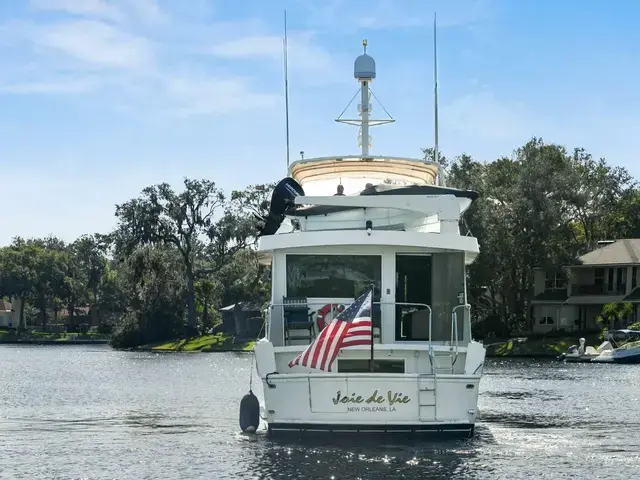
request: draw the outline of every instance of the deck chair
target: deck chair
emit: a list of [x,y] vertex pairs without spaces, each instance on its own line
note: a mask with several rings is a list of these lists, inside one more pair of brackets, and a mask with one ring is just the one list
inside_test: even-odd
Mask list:
[[[300,340],[308,340],[310,343],[315,337],[315,323],[312,316],[317,312],[309,310],[306,297],[283,297],[283,310],[284,322],[285,344],[291,344],[291,339]],[[291,330],[307,330],[309,335],[290,335]]]

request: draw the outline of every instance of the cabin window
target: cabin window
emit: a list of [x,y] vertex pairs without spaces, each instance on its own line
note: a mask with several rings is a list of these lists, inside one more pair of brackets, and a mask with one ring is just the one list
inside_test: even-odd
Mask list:
[[636,288],[637,284],[637,275],[638,277],[637,267],[633,266],[635,267],[632,267],[632,288]]
[[[374,373],[380,373],[405,374],[405,364],[404,359],[395,359],[391,360],[387,359],[374,359]],[[343,373],[349,372],[352,373],[370,373],[370,360],[366,359],[338,359],[338,372]]]
[[287,286],[287,295],[291,297],[355,298],[361,294],[369,284],[373,282],[375,286],[374,296],[380,299],[381,265],[381,256],[377,255],[303,255],[291,254],[286,256]]

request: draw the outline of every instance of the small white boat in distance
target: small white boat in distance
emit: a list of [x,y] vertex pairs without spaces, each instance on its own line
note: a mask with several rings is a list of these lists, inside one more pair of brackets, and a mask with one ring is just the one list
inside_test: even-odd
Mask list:
[[[477,417],[478,392],[485,359],[485,348],[471,336],[471,306],[467,303],[466,271],[480,251],[476,237],[460,234],[459,223],[461,214],[476,197],[476,193],[438,186],[439,165],[424,160],[369,155],[369,84],[375,77],[375,61],[365,53],[355,60],[355,76],[361,85],[361,154],[300,160],[289,165],[288,174],[274,189],[269,217],[265,218],[257,248],[262,262],[271,266],[272,290],[264,337],[257,342],[254,351],[258,375],[263,382],[264,408],[269,434],[292,432],[335,432],[472,435]],[[336,195],[338,185],[346,190]]]
[[569,362],[590,362],[596,358],[601,356],[603,353],[612,351],[613,347],[609,341],[605,341],[599,345],[597,349],[591,346],[585,346],[586,338],[579,338],[579,346],[573,345],[569,347],[567,352],[558,356],[558,360],[563,360]]
[[626,329],[608,331],[605,336],[605,339],[610,342],[613,348],[604,351],[592,360],[593,362],[602,363],[636,364],[640,364],[640,331]]
[[569,362],[621,363],[634,364],[640,363],[640,331],[626,329],[608,331],[605,335],[602,344],[596,349],[590,346],[585,346],[585,338],[579,338],[580,346],[572,345],[567,352],[560,355],[557,359]]

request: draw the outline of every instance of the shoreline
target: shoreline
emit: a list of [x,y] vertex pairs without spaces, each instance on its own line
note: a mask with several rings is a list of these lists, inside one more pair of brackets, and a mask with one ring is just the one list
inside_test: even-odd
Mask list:
[[[229,347],[210,349],[191,350],[175,349],[165,349],[141,346],[127,349],[119,349],[113,348],[113,350],[138,352],[161,353],[186,353],[190,354],[203,353],[252,353],[252,349],[247,349],[240,345],[237,347]],[[60,346],[87,345],[109,345],[109,340],[63,340],[59,341],[53,340],[9,340],[11,341],[0,340],[0,345],[30,345],[47,346],[51,345]],[[560,353],[541,352],[502,354],[492,352],[488,350],[485,358],[500,359],[516,358],[519,359],[533,359],[537,358],[544,359],[555,359]]]
[[23,344],[28,345],[76,345],[99,344],[108,344],[110,340],[104,339],[95,340],[89,339],[70,340],[64,339],[56,340],[42,339],[44,340],[32,339],[9,339],[11,340],[0,339],[0,345],[4,344],[9,345]]
[[[255,341],[244,338],[240,339],[220,334],[178,339],[166,342],[159,342],[128,348],[115,348],[113,350],[147,352],[170,353],[176,352],[193,353],[251,353],[255,345]],[[539,338],[517,337],[486,344],[486,358],[501,359],[509,358],[532,359],[552,359],[567,351],[569,346],[575,344],[577,339],[572,336]],[[15,345],[54,345],[58,346],[71,345],[102,345],[109,344],[109,339],[103,338],[98,339],[84,338],[75,339],[69,338],[8,338],[0,338],[0,344]],[[600,343],[596,336],[587,340],[587,345]]]
[[186,353],[190,354],[203,353],[252,353],[253,349],[247,350],[241,346],[237,346],[239,347],[210,349],[192,350],[166,349],[162,349],[149,347],[136,347],[129,349],[121,349],[123,350],[127,350],[139,352],[166,353]]

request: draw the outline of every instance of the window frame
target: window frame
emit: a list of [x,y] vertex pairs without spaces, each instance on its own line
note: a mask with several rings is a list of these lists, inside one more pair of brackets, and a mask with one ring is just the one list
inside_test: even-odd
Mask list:
[[357,253],[353,254],[337,253],[287,253],[285,256],[284,266],[285,274],[285,295],[289,297],[325,298],[356,298],[358,294],[357,292],[353,295],[349,295],[345,297],[330,293],[326,296],[324,292],[315,293],[312,295],[305,295],[298,292],[291,292],[289,282],[289,261],[290,257],[345,257],[349,258],[358,257],[369,257],[378,259],[379,278],[373,280],[375,285],[374,294],[374,301],[380,301],[384,274],[383,253]]
[[556,271],[551,273],[547,273],[545,276],[545,291],[554,290],[564,290],[567,288],[568,280],[568,275],[564,272],[560,271]]
[[[347,358],[343,359],[337,358],[337,369],[338,373],[370,373],[369,359],[351,359]],[[406,363],[405,358],[383,359],[378,359],[374,358],[374,364],[379,367],[386,366],[381,369],[374,369],[374,373],[396,374],[400,375],[406,373]],[[343,368],[350,363],[358,365],[357,367],[347,368]]]

